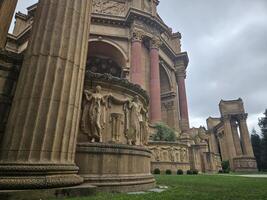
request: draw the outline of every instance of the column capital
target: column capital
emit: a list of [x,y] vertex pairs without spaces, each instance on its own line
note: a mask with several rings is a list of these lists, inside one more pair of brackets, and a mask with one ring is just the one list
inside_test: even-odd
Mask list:
[[188,66],[189,60],[188,56],[186,52],[184,52],[179,54],[178,54],[175,59],[174,61],[175,65],[175,72],[177,80],[182,77],[185,79],[186,77],[186,70]]
[[223,117],[221,118],[223,122],[230,122],[231,118],[231,115],[223,115],[225,116],[221,116]]
[[131,38],[132,42],[138,41],[141,42],[142,41],[145,34],[142,30],[134,29],[132,32],[132,37]]
[[162,43],[159,37],[153,37],[150,41],[150,49],[159,49],[162,44]]
[[186,79],[186,69],[183,67],[179,67],[181,68],[175,68],[175,74],[178,82],[179,77],[180,78],[182,78]]
[[235,117],[239,118],[237,119],[241,121],[246,121],[248,116],[248,114],[246,113],[242,113],[244,114],[239,114]]

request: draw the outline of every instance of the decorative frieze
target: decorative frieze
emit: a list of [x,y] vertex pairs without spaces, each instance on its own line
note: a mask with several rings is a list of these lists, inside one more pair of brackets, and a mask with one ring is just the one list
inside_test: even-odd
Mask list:
[[127,8],[126,1],[107,0],[93,0],[93,7],[92,11],[93,13],[109,15],[121,16],[125,16]]

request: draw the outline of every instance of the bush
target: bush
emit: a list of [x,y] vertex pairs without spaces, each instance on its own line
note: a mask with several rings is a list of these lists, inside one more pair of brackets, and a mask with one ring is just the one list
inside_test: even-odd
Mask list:
[[193,173],[193,171],[191,170],[187,170],[187,175],[192,175]]
[[169,169],[167,169],[165,173],[167,174],[165,175],[171,175],[172,173],[173,172]]
[[179,169],[177,171],[177,175],[183,175],[183,170]]
[[223,170],[219,170],[219,172],[217,173],[222,174],[223,172]]
[[192,171],[194,175],[198,175],[199,171],[198,170],[194,170]]
[[160,169],[156,168],[155,170],[154,168],[154,174],[160,174],[161,173]]
[[175,131],[172,129],[167,125],[163,123],[159,123],[155,125],[155,128],[157,132],[151,136],[151,139],[154,141],[167,141],[172,142],[176,141],[176,138]]
[[222,164],[222,169],[223,173],[229,173],[230,171],[230,165],[229,161],[223,161]]

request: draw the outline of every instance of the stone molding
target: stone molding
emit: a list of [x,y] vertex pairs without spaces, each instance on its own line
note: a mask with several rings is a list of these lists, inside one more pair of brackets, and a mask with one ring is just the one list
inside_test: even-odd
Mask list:
[[65,174],[67,175],[38,176],[18,176],[16,177],[12,176],[12,177],[7,176],[1,177],[0,182],[0,188],[4,190],[5,189],[11,190],[22,189],[26,189],[30,188],[35,189],[52,188],[59,187],[65,187],[77,185],[81,184],[83,182],[83,178],[79,177],[81,176],[71,174],[71,175]]
[[86,153],[101,154],[105,153],[112,154],[127,155],[144,156],[150,158],[151,158],[151,151],[143,147],[133,146],[126,145],[120,144],[114,144],[96,143],[78,143],[77,146],[77,152],[80,153]]
[[149,102],[149,97],[146,91],[139,86],[139,85],[131,83],[127,79],[123,79],[111,76],[110,74],[101,74],[93,73],[89,71],[87,71],[86,74],[86,79],[91,81],[92,80],[102,81],[106,82],[108,81],[110,85],[119,85],[129,89],[140,95],[145,98],[146,104],[150,103]]

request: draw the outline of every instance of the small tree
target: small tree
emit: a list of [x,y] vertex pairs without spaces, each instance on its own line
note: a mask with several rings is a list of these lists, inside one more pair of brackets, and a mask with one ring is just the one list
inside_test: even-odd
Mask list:
[[264,115],[264,117],[260,118],[259,121],[259,125],[261,129],[262,138],[261,147],[261,166],[262,170],[267,170],[267,110],[266,108]]
[[229,161],[223,161],[222,163],[222,167],[223,173],[229,173],[230,171],[230,165]]
[[175,131],[172,129],[167,125],[163,123],[159,123],[155,125],[155,128],[157,131],[154,135],[153,134],[151,139],[154,141],[167,141],[172,142],[176,141]]
[[253,149],[257,164],[259,171],[261,171],[261,139],[259,135],[257,133],[255,129],[256,128],[253,128],[251,134],[251,140]]

